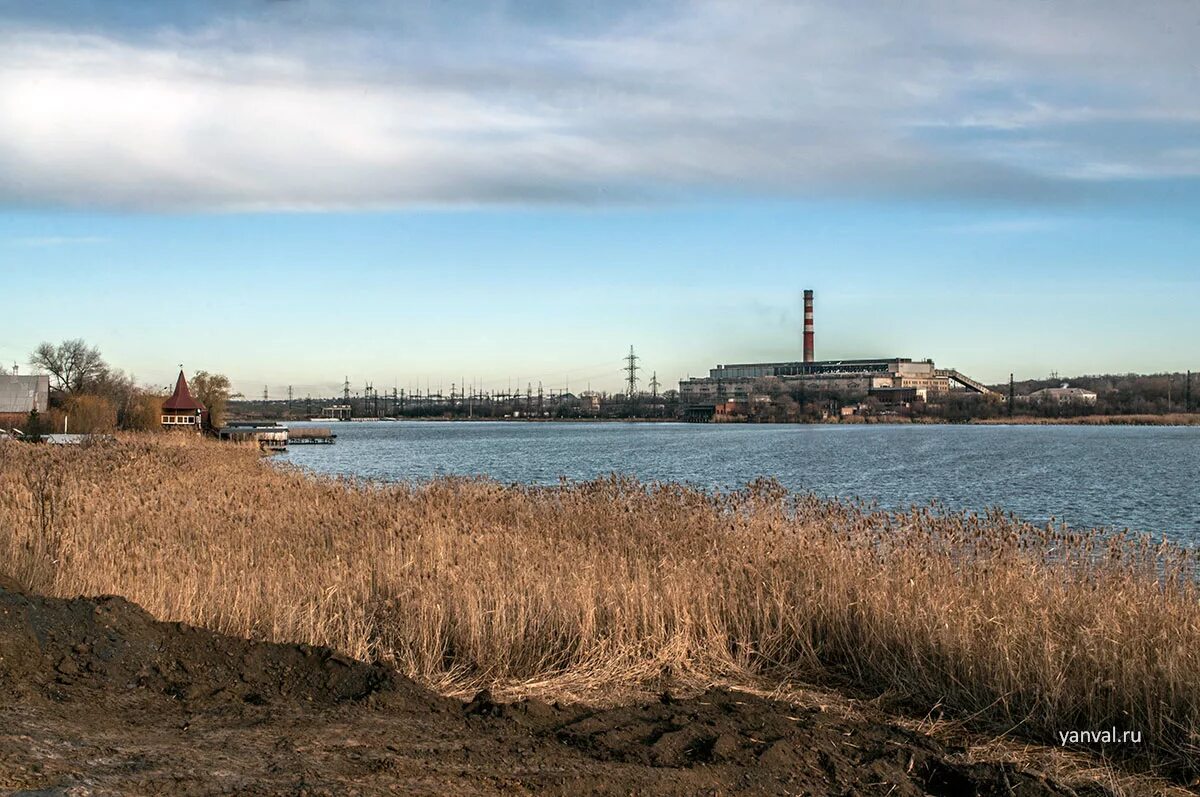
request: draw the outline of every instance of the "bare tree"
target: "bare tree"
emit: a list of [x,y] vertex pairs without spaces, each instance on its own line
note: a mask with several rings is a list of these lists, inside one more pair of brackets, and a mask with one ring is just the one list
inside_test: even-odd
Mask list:
[[203,371],[198,371],[193,374],[191,382],[192,391],[197,399],[204,404],[209,414],[209,424],[214,427],[219,427],[224,424],[227,405],[230,398],[231,384],[229,379],[225,375],[210,373]]
[[87,385],[87,392],[107,399],[117,409],[119,421],[123,422],[126,414],[130,411],[133,402],[138,390],[135,377],[128,375],[121,369],[108,367]]
[[83,391],[90,383],[104,376],[108,369],[97,347],[89,347],[83,339],[64,340],[57,347],[47,341],[40,344],[30,357],[30,364],[43,369],[49,373],[55,382],[55,388],[64,393],[74,393]]

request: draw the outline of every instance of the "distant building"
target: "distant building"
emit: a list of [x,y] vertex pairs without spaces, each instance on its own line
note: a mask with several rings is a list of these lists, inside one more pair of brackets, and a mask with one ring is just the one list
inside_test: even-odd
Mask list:
[[597,392],[588,390],[583,392],[579,395],[580,406],[584,411],[598,412],[601,407],[601,396]]
[[350,404],[336,404],[322,408],[321,420],[334,420],[347,421],[351,419],[352,412],[352,408]]
[[890,359],[785,362],[720,365],[710,370],[708,377],[690,378],[680,382],[680,397],[686,403],[709,403],[732,399],[748,399],[754,394],[774,383],[786,390],[803,391],[826,396],[864,396],[873,391],[888,389],[912,389],[922,396],[948,392],[956,387],[980,394],[993,393],[989,388],[953,369],[938,369],[931,360]]
[[1047,388],[1032,392],[1028,397],[1031,401],[1062,404],[1080,404],[1095,405],[1098,396],[1095,392],[1080,388],[1072,387],[1065,383],[1058,387]]
[[786,392],[801,400],[804,396],[820,399],[852,400],[873,394],[881,401],[899,402],[936,397],[954,390],[962,390],[986,396],[997,394],[992,389],[952,368],[937,368],[932,360],[916,360],[898,357],[871,359],[815,360],[813,311],[814,293],[809,289],[804,291],[803,359],[799,361],[742,363],[718,365],[710,370],[708,376],[682,380],[679,385],[679,399],[694,410],[685,409],[684,416],[702,414],[703,408],[734,400],[751,400],[756,393],[775,395]]
[[163,402],[161,420],[165,429],[180,429],[199,432],[207,425],[208,413],[206,407],[191,395],[185,376],[181,369],[178,376],[174,391],[170,397]]
[[49,377],[45,375],[0,375],[0,428],[12,428],[24,425],[31,411],[45,413],[49,407],[49,396],[50,390]]
[[749,416],[749,410],[748,403],[743,400],[730,400],[719,403],[715,405],[712,419],[715,422],[735,422],[748,420]]
[[877,387],[869,389],[869,397],[876,399],[881,404],[906,406],[918,401],[923,401],[927,399],[928,389],[915,387]]

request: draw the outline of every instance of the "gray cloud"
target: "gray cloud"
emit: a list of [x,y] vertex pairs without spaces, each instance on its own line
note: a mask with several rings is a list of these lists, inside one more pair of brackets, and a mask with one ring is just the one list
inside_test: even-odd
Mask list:
[[1124,3],[1014,2],[823,4],[702,2],[643,9],[560,4],[520,13],[500,3],[454,13],[437,4],[357,6],[298,0],[286,3],[169,4],[177,11],[75,14],[63,3],[0,23],[0,202],[8,204],[171,210],[321,209],[448,205],[642,202],[710,194],[932,198],[973,201],[1042,202],[1095,194],[1097,183],[1200,177],[1199,12],[1193,3],[1160,2],[1147,11]]

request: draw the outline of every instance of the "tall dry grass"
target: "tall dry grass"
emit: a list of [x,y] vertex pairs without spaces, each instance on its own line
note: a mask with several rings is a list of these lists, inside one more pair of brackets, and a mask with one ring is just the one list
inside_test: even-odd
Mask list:
[[423,486],[356,484],[279,470],[263,463],[254,449],[162,436],[82,449],[0,444],[0,567],[36,591],[59,595],[121,593],[158,616],[238,635],[332,645],[358,657],[378,657],[446,691],[499,682],[622,684],[669,675],[681,679],[789,678],[833,673],[866,687],[905,695],[914,706],[938,707],[980,725],[1054,743],[1057,731],[1117,728],[1144,732],[1138,754],[1177,771],[1193,766],[1200,718],[1200,610],[1194,555],[1164,544],[1026,526],[997,513],[985,517],[941,516],[926,510],[891,515],[789,494],[767,482],[721,497],[677,485],[644,485],[618,479],[550,488],[507,487],[484,481],[440,480]]

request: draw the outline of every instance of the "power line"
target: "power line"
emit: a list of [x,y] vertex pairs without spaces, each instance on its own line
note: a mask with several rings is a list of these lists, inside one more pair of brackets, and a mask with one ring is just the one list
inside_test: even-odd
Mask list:
[[637,371],[641,369],[636,365],[639,359],[634,352],[634,348],[631,344],[629,353],[625,359],[626,365],[623,370],[626,372],[627,393],[631,398],[637,393]]

